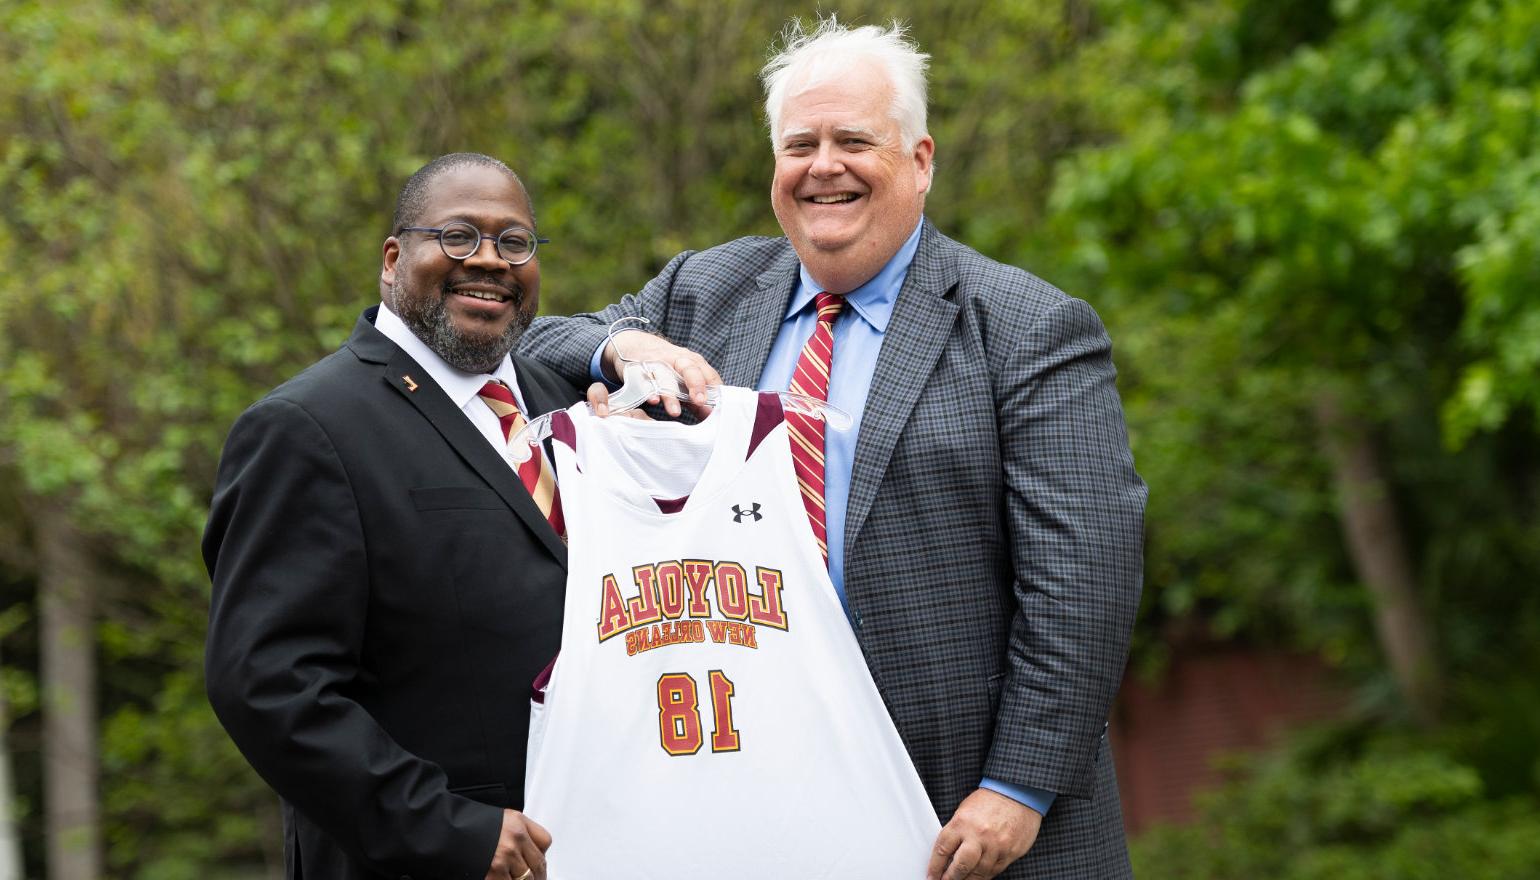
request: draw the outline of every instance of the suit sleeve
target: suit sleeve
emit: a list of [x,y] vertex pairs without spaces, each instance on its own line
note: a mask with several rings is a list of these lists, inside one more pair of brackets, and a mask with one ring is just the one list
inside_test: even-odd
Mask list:
[[1135,472],[1116,386],[1110,340],[1094,311],[1083,301],[1066,298],[1033,321],[1002,368],[999,399],[1001,449],[1006,483],[1006,510],[1018,610],[1011,623],[1008,672],[997,715],[995,736],[985,767],[985,776],[1073,796],[1089,796],[1093,764],[1122,675],[1140,594],[1145,486]]
[[358,859],[389,876],[484,877],[500,834],[501,810],[450,793],[442,769],[405,751],[348,692],[362,674],[359,662],[367,622],[370,586],[362,523],[346,470],[324,429],[296,403],[270,397],[239,418],[224,449],[203,550],[214,586],[205,661],[208,695],[218,717],[249,762],[278,793]]
[[593,356],[606,337],[610,323],[623,317],[645,317],[651,324],[639,327],[658,333],[667,323],[671,294],[680,269],[693,252],[687,251],[676,256],[639,292],[623,296],[620,301],[597,312],[576,314],[570,317],[547,316],[535,320],[519,341],[519,354],[538,360],[580,388],[587,388],[592,381],[590,367]]

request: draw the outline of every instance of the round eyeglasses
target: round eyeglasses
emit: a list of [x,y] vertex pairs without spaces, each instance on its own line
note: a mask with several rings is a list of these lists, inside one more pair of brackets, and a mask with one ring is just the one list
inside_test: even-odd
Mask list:
[[478,251],[483,240],[494,240],[498,255],[512,266],[524,265],[534,257],[538,244],[548,244],[550,239],[538,238],[531,230],[518,226],[509,227],[496,236],[486,235],[473,225],[463,222],[453,222],[439,228],[421,227],[403,227],[399,232],[421,232],[435,236],[444,254],[452,259],[464,261]]

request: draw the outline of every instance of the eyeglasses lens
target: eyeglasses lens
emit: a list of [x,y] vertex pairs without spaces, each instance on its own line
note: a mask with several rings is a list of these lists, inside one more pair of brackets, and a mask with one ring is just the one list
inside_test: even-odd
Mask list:
[[497,243],[500,256],[505,260],[515,265],[524,263],[532,258],[536,246],[533,235],[525,230],[514,228],[505,231],[499,238]]
[[456,259],[463,259],[469,257],[479,248],[481,237],[480,231],[467,224],[457,223],[451,223],[444,227],[439,237],[442,248],[447,255]]

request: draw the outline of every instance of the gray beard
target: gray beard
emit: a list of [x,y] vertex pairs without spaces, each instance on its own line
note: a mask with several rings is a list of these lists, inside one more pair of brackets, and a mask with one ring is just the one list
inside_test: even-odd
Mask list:
[[488,338],[468,338],[457,333],[448,316],[446,306],[447,290],[437,297],[414,298],[402,296],[399,280],[392,290],[392,310],[415,335],[452,367],[467,373],[490,373],[510,353],[531,322],[531,316],[519,308],[514,319],[500,336]]

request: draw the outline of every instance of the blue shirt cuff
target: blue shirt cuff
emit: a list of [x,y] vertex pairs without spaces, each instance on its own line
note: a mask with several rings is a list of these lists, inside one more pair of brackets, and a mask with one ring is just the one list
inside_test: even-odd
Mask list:
[[616,386],[605,377],[602,372],[602,356],[609,339],[608,337],[598,345],[590,361],[590,376],[593,381],[602,382],[613,390]]
[[983,778],[979,786],[1006,796],[1032,809],[1045,817],[1056,797],[1055,792],[1030,787],[1013,785],[989,778]]

